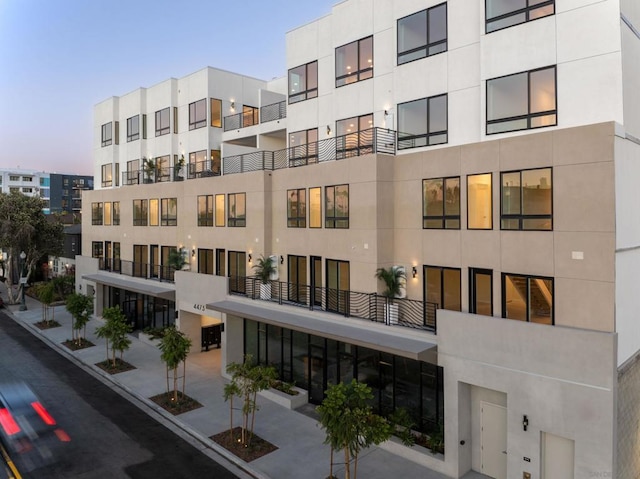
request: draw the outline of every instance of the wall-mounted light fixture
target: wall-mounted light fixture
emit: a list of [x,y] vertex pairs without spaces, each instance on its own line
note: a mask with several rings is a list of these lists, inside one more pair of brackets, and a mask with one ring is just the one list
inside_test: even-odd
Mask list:
[[527,415],[523,415],[523,421],[522,423],[524,432],[525,431],[527,431],[529,423]]
[[416,278],[417,276],[417,269],[414,265],[412,268],[412,274],[413,278]]
[[386,108],[384,111],[384,115],[385,117],[388,116],[388,111]]
[[192,257],[195,258],[196,253],[195,249],[192,249]]
[[284,258],[281,254],[280,256],[280,264],[282,265],[284,262]]
[[251,263],[252,259],[252,255],[250,254],[248,254],[248,262]]
[[331,128],[328,124],[327,126],[327,130],[326,128],[327,135],[328,137],[331,133]]
[[231,110],[235,110],[235,101],[233,100],[231,100],[230,108]]

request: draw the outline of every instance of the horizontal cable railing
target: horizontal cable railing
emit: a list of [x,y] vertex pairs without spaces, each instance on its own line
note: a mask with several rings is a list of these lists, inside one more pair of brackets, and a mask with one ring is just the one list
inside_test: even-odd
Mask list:
[[260,122],[263,123],[281,119],[286,117],[286,100],[278,102],[261,107],[260,112]]
[[235,295],[242,295],[251,299],[265,301],[308,309],[330,312],[348,317],[354,317],[382,323],[432,331],[437,330],[436,317],[437,304],[404,298],[395,298],[391,302],[389,298],[373,293],[365,293],[277,281],[270,281],[264,284],[256,277],[243,277],[235,276],[229,278],[229,293]]
[[108,271],[121,274],[126,276],[170,282],[174,282],[174,277],[175,269],[170,266],[159,265],[116,259],[99,258],[99,270]]

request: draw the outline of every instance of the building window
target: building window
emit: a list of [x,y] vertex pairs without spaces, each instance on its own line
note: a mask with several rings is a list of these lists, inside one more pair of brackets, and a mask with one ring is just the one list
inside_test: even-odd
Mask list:
[[473,268],[469,268],[469,312],[475,314],[489,316],[493,316],[493,274],[492,270]]
[[170,181],[171,177],[170,155],[164,155],[155,159],[155,172],[156,176],[155,181],[158,182],[165,182]]
[[19,193],[20,191],[21,190],[17,187],[10,187],[9,189],[10,193]]
[[101,180],[102,187],[111,187],[113,184],[113,180],[112,171],[113,171],[111,162],[110,164],[105,164],[101,166],[102,174],[102,182]]
[[292,167],[306,165],[312,163],[317,163],[318,159],[318,128],[294,132],[289,134],[289,166]]
[[290,68],[288,77],[289,85],[289,104],[294,103],[317,97],[318,93],[318,73],[317,60],[291,69]]
[[108,146],[112,144],[113,136],[113,122],[108,122],[110,123],[103,124],[101,128],[101,146],[103,147]]
[[553,310],[553,278],[528,276],[502,273],[502,318],[553,325],[554,321]]
[[92,258],[103,258],[104,256],[104,246],[103,242],[99,241],[93,241],[92,244]]
[[33,177],[29,176],[23,176],[22,179],[23,182],[31,182],[33,181]]
[[103,223],[103,203],[101,202],[93,202],[92,205],[92,225],[102,225]]
[[170,133],[171,124],[170,123],[170,108],[169,107],[155,112],[155,136],[161,136]]
[[206,99],[203,99],[189,104],[189,130],[200,128],[206,126],[207,122]]
[[494,0],[485,0],[486,33],[488,33],[555,14],[555,0],[520,0],[516,1]]
[[119,201],[117,202],[113,202],[113,205],[112,210],[113,208],[112,223],[115,227],[116,226],[120,225],[120,203]]
[[225,194],[216,194],[215,197],[215,227],[225,227]]
[[205,274],[214,275],[214,253],[213,249],[204,249],[198,248],[198,273]]
[[148,218],[148,200],[144,199],[140,199],[138,200],[133,200],[133,226],[147,226]]
[[111,225],[112,223],[112,203],[110,202],[105,202],[104,205],[104,225]]
[[336,48],[335,54],[336,87],[353,83],[373,77],[373,35],[350,43],[346,45]]
[[487,111],[487,135],[491,134],[544,127],[557,125],[556,72],[557,67],[553,66],[492,79],[486,81]]
[[33,188],[27,187],[23,187],[22,190],[23,193],[31,193],[33,192]]
[[229,227],[246,227],[246,194],[243,193],[228,194],[228,216],[227,223]]
[[421,11],[398,20],[397,25],[397,43],[398,47],[397,60],[398,65],[447,51],[447,4],[443,3],[426,10]]
[[292,189],[287,191],[287,226],[294,228],[306,228],[306,191],[303,187],[302,189]]
[[213,226],[214,222],[213,195],[200,195],[197,199],[198,215],[197,219],[198,223],[198,226]]
[[10,175],[9,180],[12,181],[20,181],[20,176],[12,175]]
[[215,268],[216,272],[215,274],[218,276],[225,276],[225,250],[223,249],[216,249],[216,264]]
[[336,122],[336,158],[341,159],[368,154],[373,152],[373,114],[362,115],[362,116],[344,119]]
[[398,149],[404,149],[428,146],[447,143],[448,139],[448,117],[447,112],[448,98],[447,94],[436,96],[398,104]]
[[552,168],[537,169],[507,172],[501,173],[501,230],[553,230],[552,201],[553,197],[552,190]]
[[247,127],[259,124],[259,108],[246,105],[243,105],[242,116],[242,127]]
[[161,226],[177,226],[177,198],[162,198],[161,201]]
[[469,175],[467,177],[467,229],[492,229],[492,214],[493,210],[492,203],[492,173]]
[[210,98],[210,103],[211,125],[213,127],[222,128],[222,103],[220,99]]
[[309,228],[322,228],[322,196],[321,187],[314,187],[309,189]]
[[325,187],[325,228],[331,228],[344,229],[349,228],[349,185],[338,185]]
[[149,226],[159,226],[159,199],[149,199]]
[[140,136],[140,117],[141,116],[137,115],[127,119],[127,142],[138,140]]
[[349,307],[350,281],[350,263],[346,261],[327,259],[326,264],[327,277],[326,282],[327,286],[326,297],[326,310],[343,314],[347,312]]
[[207,150],[200,150],[202,151],[193,152],[189,153],[189,166],[188,164],[189,176],[191,178],[197,178],[211,176],[214,174],[211,171],[211,166],[207,160]]
[[460,229],[460,177],[450,177],[444,178],[427,179],[423,180],[423,229]]
[[461,270],[457,268],[452,268],[433,266],[423,266],[424,282],[424,296],[428,303],[432,303],[437,305],[437,309],[444,309],[456,311],[461,311]]

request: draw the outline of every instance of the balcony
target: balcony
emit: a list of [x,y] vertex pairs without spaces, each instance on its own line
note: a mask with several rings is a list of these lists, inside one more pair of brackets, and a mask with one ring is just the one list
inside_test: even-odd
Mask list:
[[126,171],[122,173],[122,185],[126,186],[130,185],[147,184],[166,182],[185,181],[185,168],[171,167],[163,167],[152,170],[142,170],[144,169]]
[[243,106],[243,112],[224,117],[224,130],[225,132],[244,128],[281,119],[286,118],[286,99],[279,102],[263,106],[259,109],[254,107]]
[[364,319],[392,326],[399,326],[436,332],[437,326],[436,312],[438,304],[404,298],[395,298],[391,306],[388,298],[374,293],[366,293],[333,289],[278,281],[271,281],[265,285],[256,277],[229,277],[228,289],[231,295],[243,296],[253,300],[260,300],[287,306],[305,308],[314,311],[323,311],[343,316]]
[[395,131],[381,128],[373,128],[355,133],[329,138],[304,145],[297,146],[275,151],[260,151],[227,157],[223,159],[223,175],[265,170],[274,170],[345,159],[364,155],[377,153],[395,155],[397,142]]
[[125,260],[99,258],[99,270],[122,274],[126,276],[147,279],[157,280],[161,282],[174,282],[174,276],[175,270],[173,267],[136,262]]

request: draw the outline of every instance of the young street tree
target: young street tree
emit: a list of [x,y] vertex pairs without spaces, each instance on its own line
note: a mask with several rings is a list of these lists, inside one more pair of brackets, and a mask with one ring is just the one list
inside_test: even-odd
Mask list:
[[177,330],[174,325],[165,329],[165,333],[161,340],[159,347],[161,351],[161,359],[166,365],[167,394],[171,391],[169,387],[169,372],[173,371],[173,401],[177,403],[178,399],[178,366],[183,362],[182,389],[182,395],[185,396],[186,361],[192,342],[183,332]]
[[105,324],[96,329],[96,336],[106,339],[107,357],[109,359],[109,344],[111,344],[112,357],[111,355],[112,367],[116,368],[116,352],[120,352],[120,361],[123,362],[123,353],[132,345],[128,335],[132,330],[132,326],[127,323],[126,318],[118,306],[109,308],[105,308],[102,315],[105,320]]
[[18,265],[20,261],[19,257],[21,252],[25,251],[24,269],[27,275],[27,281],[37,262],[44,256],[49,255],[60,256],[63,250],[64,232],[62,223],[54,216],[47,217],[43,212],[44,202],[41,198],[27,196],[17,192],[6,194],[0,194],[0,249],[7,253],[5,273],[5,280],[9,304],[16,304],[19,300],[24,284],[21,284],[17,291],[13,291],[13,269],[11,265]]
[[[84,331],[92,313],[93,313],[93,298],[81,293],[73,293],[66,298],[66,308],[73,317],[72,328],[72,340],[75,341],[78,346],[80,346],[85,336]],[[80,333],[81,329],[83,332],[82,336]]]

